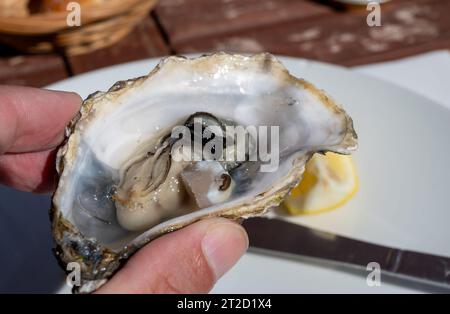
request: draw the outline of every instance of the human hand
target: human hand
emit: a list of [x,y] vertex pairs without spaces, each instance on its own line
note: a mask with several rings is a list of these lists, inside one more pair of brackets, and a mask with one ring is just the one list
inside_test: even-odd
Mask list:
[[[96,292],[103,293],[200,293],[208,292],[222,275],[234,265],[248,247],[248,239],[244,229],[240,225],[225,219],[216,218],[198,222],[178,231],[164,236],[150,243],[137,252],[117,274],[104,286]],[[65,127],[78,111],[82,100],[77,94],[22,87],[0,86],[0,183],[25,191],[36,192],[51,192],[56,185],[55,160],[57,147],[63,140]]]

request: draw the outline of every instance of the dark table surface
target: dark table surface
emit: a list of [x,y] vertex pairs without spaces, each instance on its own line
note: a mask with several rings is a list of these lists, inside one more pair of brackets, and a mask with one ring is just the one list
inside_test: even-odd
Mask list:
[[[41,87],[65,78],[106,66],[146,58],[175,54],[216,51],[251,52],[268,51],[272,53],[312,59],[348,66],[352,66],[396,59],[432,50],[450,48],[450,0],[394,0],[382,6],[382,27],[368,27],[366,21],[368,11],[364,8],[329,6],[327,1],[285,0],[161,0],[156,9],[127,36],[115,45],[85,55],[69,56],[61,54],[31,55],[21,54],[5,46],[0,46],[0,84],[15,84]],[[32,195],[0,187],[0,248],[2,252],[0,264],[0,292],[53,292],[64,279],[51,253],[52,244],[47,212],[50,204],[49,196]]]
[[450,48],[450,20],[447,15],[450,10],[450,0],[394,0],[382,5],[381,12],[382,27],[369,27],[366,22],[368,12],[365,7],[347,7],[336,5],[329,5],[330,1],[286,0],[160,0],[155,10],[127,36],[115,45],[87,54],[75,56],[67,56],[62,54],[24,55],[0,45],[0,83],[26,85],[41,87],[62,79],[99,68],[129,61],[172,54],[215,51],[250,52],[268,51],[277,54],[313,59],[347,66],[351,66],[396,59],[432,50]]

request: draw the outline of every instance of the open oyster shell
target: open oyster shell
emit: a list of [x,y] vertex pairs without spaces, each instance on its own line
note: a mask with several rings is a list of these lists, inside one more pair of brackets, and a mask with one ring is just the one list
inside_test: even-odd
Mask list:
[[[283,198],[301,179],[306,161],[316,152],[332,151],[346,155],[357,148],[357,137],[350,117],[325,93],[304,80],[293,77],[273,56],[266,54],[247,56],[218,53],[197,58],[167,57],[147,76],[116,83],[109,91],[92,94],[85,100],[78,116],[72,121],[67,130],[67,141],[58,151],[57,170],[60,176],[51,211],[53,234],[57,246],[55,252],[63,267],[72,262],[77,262],[81,267],[81,286],[73,288],[80,292],[92,292],[106,282],[135,251],[153,239],[204,218],[218,216],[232,218],[260,215],[281,202]],[[220,125],[226,121],[238,125],[279,126],[279,165],[275,172],[252,171],[253,161],[236,164],[229,164],[201,161],[178,164],[170,161],[167,147],[175,143],[168,140],[171,128],[180,124],[189,125],[189,120],[193,115],[202,116],[210,123]],[[207,193],[197,191],[194,197],[185,191],[190,188],[189,181],[197,188],[199,182],[208,182]],[[225,180],[217,184],[207,178],[212,174]]]

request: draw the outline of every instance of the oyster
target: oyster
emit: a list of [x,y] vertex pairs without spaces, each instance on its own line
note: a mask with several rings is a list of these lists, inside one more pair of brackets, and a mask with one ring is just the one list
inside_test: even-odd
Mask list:
[[[200,219],[216,216],[235,218],[263,214],[270,208],[279,204],[283,198],[300,180],[307,160],[316,152],[332,151],[346,155],[357,148],[357,137],[350,117],[326,94],[304,80],[295,78],[270,54],[247,56],[219,53],[191,59],[180,57],[166,57],[149,75],[132,80],[118,82],[106,92],[97,92],[85,100],[78,116],[72,121],[67,130],[67,140],[58,152],[57,169],[60,176],[51,211],[53,234],[56,244],[55,252],[63,267],[74,261],[81,265],[81,286],[73,288],[80,292],[92,292],[106,282],[135,251],[156,237],[183,227]],[[244,130],[246,145],[228,144],[228,128],[232,126],[277,126],[277,132],[263,135]],[[262,171],[268,159],[251,159],[255,152],[257,157],[262,153],[256,149],[262,138],[278,140],[270,145],[270,150],[279,152],[275,169]],[[208,159],[201,154],[209,142],[205,141],[205,132],[213,128],[217,131],[211,138],[218,140],[209,151],[215,153],[219,158]],[[194,142],[194,149],[184,150],[177,147],[182,137],[173,136],[176,127],[181,127],[179,135],[187,131],[188,142]],[[199,138],[202,145],[199,150],[195,148],[195,141]],[[222,158],[239,155],[244,158]]]

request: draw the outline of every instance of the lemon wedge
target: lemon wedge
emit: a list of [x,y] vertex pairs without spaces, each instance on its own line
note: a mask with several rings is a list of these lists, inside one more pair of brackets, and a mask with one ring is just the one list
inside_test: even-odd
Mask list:
[[294,188],[284,201],[284,205],[290,214],[294,215],[311,214],[320,213],[334,209],[341,206],[350,200],[356,193],[358,189],[358,179],[355,165],[351,156],[328,152],[326,155],[316,154],[310,159],[306,165],[302,180],[299,185]]

